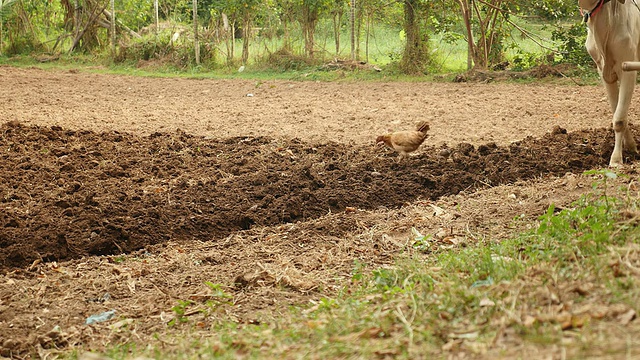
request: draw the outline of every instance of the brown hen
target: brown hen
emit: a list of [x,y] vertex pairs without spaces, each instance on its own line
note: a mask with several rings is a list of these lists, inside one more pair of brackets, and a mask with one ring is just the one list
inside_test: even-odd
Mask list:
[[427,132],[429,129],[429,125],[425,120],[417,124],[416,130],[402,131],[395,132],[377,137],[376,142],[379,145],[383,144],[399,153],[399,160],[408,156],[408,153],[415,151],[424,142],[427,137]]

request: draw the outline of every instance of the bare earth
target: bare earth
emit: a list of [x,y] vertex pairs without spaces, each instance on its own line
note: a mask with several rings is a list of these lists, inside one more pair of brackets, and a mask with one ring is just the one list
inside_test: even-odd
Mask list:
[[[20,358],[41,357],[76,346],[97,351],[122,338],[106,325],[84,326],[87,316],[112,309],[134,329],[138,342],[155,342],[154,334],[164,330],[179,299],[204,303],[211,295],[206,283],[222,284],[234,303],[218,315],[245,324],[265,321],[289,304],[303,304],[334,294],[350,277],[355,259],[373,269],[393,262],[411,240],[411,227],[441,240],[444,246],[461,246],[472,241],[499,241],[522,227],[514,218],[535,219],[551,204],[566,206],[590,189],[591,180],[581,172],[606,166],[611,150],[610,111],[601,86],[577,86],[571,83],[522,85],[499,83],[380,83],[162,79],[0,67],[0,128],[2,149],[0,171],[0,356]],[[395,153],[372,146],[377,134],[411,128],[422,119],[432,124],[427,143],[407,161],[396,163]],[[513,346],[510,353],[528,356],[528,349]],[[639,118],[637,101],[629,112],[632,120]],[[552,348],[553,357],[562,352]]]
[[[3,67],[0,71],[2,103],[1,114],[5,121],[18,121],[26,125],[57,125],[70,129],[88,129],[98,132],[113,130],[144,135],[156,132],[171,132],[180,129],[190,134],[216,138],[243,136],[267,136],[277,138],[299,138],[308,142],[336,141],[342,143],[371,144],[376,134],[414,126],[418,120],[431,121],[430,144],[469,142],[475,145],[493,141],[502,145],[531,136],[538,136],[551,131],[556,124],[570,131],[593,128],[610,127],[610,112],[602,86],[543,85],[440,83],[405,83],[309,82],[222,80],[198,80],[139,78],[71,72],[50,72],[33,69],[26,70]],[[638,118],[639,106],[633,105],[630,112],[630,119]]]

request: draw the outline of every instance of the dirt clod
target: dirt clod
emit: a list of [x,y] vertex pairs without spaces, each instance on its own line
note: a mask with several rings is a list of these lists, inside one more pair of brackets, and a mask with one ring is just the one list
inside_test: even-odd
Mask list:
[[300,141],[245,137],[215,140],[183,133],[157,133],[147,136],[110,132],[74,131],[57,127],[24,126],[11,121],[0,128],[6,149],[1,156],[0,192],[2,201],[0,267],[4,270],[27,267],[34,261],[62,261],[85,256],[127,253],[169,240],[192,239],[215,241],[234,232],[258,226],[269,226],[313,219],[330,212],[352,211],[356,209],[396,208],[417,198],[435,199],[464,190],[470,190],[548,175],[558,175],[604,166],[608,155],[600,150],[608,135],[605,129],[562,134],[554,131],[540,139],[527,138],[505,149],[492,143],[477,147],[463,142],[454,149],[453,161],[444,160],[435,149],[426,147],[424,153],[397,164],[393,153],[376,154],[368,147],[334,143],[311,144]]

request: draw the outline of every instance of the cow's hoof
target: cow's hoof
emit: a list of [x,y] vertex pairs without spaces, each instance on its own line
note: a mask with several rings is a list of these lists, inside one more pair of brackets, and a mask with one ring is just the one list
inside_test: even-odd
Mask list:
[[623,166],[624,165],[623,162],[615,162],[611,161],[609,164],[610,167],[615,168],[619,168]]
[[610,160],[609,166],[612,167],[619,167],[623,166],[623,161],[622,156],[615,156],[617,157],[612,156]]

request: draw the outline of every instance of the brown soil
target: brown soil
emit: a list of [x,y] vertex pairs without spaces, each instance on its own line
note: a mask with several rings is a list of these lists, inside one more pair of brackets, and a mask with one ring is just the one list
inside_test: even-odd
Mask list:
[[[205,281],[223,284],[234,297],[234,306],[223,316],[242,322],[260,321],[263,311],[316,299],[339,288],[357,260],[373,267],[388,263],[404,248],[412,226],[444,238],[471,231],[498,240],[511,229],[514,216],[535,218],[552,202],[564,207],[588,188],[582,171],[606,166],[614,140],[608,124],[609,112],[601,86],[411,83],[330,83],[271,81],[159,79],[0,67],[1,172],[0,177],[0,334],[0,356],[32,356],[38,349],[78,345],[100,349],[113,334],[83,327],[85,317],[114,307],[128,318],[155,319],[137,330],[143,340],[166,325],[162,318],[179,299],[207,299]],[[410,158],[398,163],[393,152],[372,146],[376,135],[392,130],[407,129],[423,118],[432,122],[428,142]],[[433,215],[434,203],[455,213],[446,219]],[[56,326],[63,329],[64,335],[48,333]],[[637,118],[637,108],[631,108],[631,118]]]
[[[543,176],[576,173],[606,165],[609,153],[606,129],[568,133],[560,129],[539,139],[528,138],[504,148],[494,144],[475,146],[465,143],[444,151],[451,152],[448,158],[440,155],[441,150],[425,146],[424,153],[397,164],[395,157],[378,154],[369,147],[336,143],[310,144],[297,140],[246,137],[211,140],[182,133],[158,133],[143,137],[119,132],[99,133],[68,130],[55,126],[49,128],[8,123],[0,127],[4,148],[1,176],[3,212],[0,216],[1,240],[0,269],[24,268],[37,260],[60,261],[94,255],[109,255],[127,253],[169,240],[187,240],[214,241],[241,230],[316,219],[330,212],[342,212],[348,207],[370,211],[381,207],[396,208],[418,199],[437,199],[446,195]],[[326,235],[342,236],[351,229],[339,227],[327,229]]]

